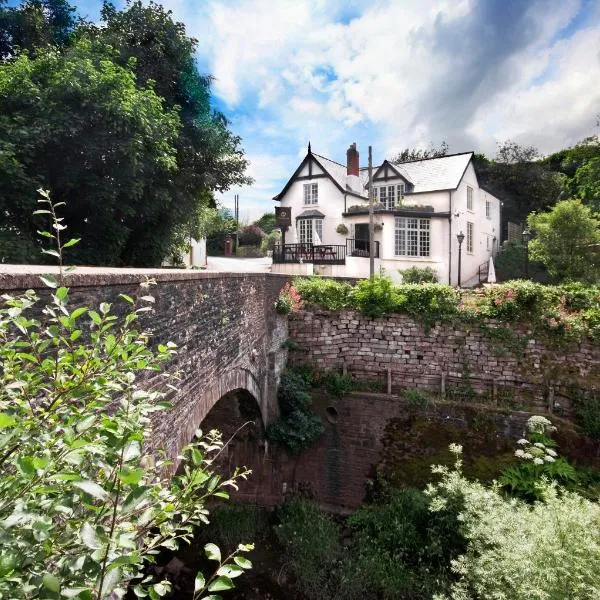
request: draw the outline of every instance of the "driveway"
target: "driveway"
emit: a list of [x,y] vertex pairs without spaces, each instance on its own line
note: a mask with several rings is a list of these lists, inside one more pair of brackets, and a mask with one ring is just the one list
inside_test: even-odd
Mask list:
[[207,271],[216,272],[246,272],[250,273],[261,272],[266,272],[270,271],[272,262],[271,258],[264,257],[262,258],[252,258],[220,257],[213,257],[209,256],[207,260]]

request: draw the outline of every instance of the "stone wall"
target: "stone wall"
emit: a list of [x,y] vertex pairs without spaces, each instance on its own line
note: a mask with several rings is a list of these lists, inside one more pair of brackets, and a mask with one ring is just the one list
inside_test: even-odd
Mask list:
[[310,363],[322,370],[347,371],[358,379],[371,382],[378,389],[395,393],[407,388],[418,388],[438,392],[450,399],[475,400],[502,407],[549,412],[569,416],[572,410],[571,401],[576,394],[600,389],[600,347],[589,342],[556,346],[547,341],[536,340],[524,325],[510,325],[489,321],[482,327],[475,325],[436,325],[427,330],[419,323],[406,315],[394,315],[377,319],[370,318],[353,311],[332,312],[319,310],[302,311],[290,321],[290,336],[299,346],[291,355],[291,361],[298,363]]
[[[181,447],[189,442],[212,407],[223,395],[237,388],[249,390],[259,404],[263,419],[267,422],[277,413],[276,382],[285,362],[285,352],[280,346],[287,336],[286,320],[274,312],[273,303],[287,278],[269,274],[223,274],[184,271],[96,270],[84,272],[68,276],[71,307],[83,305],[96,309],[101,301],[112,302],[115,312],[123,312],[128,305],[119,298],[119,294],[140,295],[139,285],[148,275],[158,282],[140,294],[152,294],[155,298],[154,311],[144,318],[144,323],[152,332],[152,343],[175,342],[178,347],[177,359],[167,367],[180,375],[179,390],[170,399],[174,406],[172,410],[159,413],[155,425],[154,445],[165,449],[170,456],[176,456]],[[29,288],[36,289],[43,297],[48,294],[35,274],[5,274],[0,275],[0,290],[14,294]]]

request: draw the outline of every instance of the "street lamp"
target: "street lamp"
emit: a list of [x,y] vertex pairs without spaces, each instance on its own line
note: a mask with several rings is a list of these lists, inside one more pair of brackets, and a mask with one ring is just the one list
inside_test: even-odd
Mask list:
[[522,238],[524,242],[525,250],[525,274],[527,279],[529,279],[529,268],[528,245],[532,237],[531,230],[525,229],[522,234]]
[[461,270],[462,248],[462,244],[464,240],[465,236],[461,230],[460,233],[456,235],[459,246],[458,259],[458,286],[460,289],[461,285]]

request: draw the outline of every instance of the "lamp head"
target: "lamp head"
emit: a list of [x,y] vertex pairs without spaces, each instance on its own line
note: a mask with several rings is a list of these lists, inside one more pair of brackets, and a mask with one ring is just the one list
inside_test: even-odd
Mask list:
[[458,233],[456,237],[459,244],[459,247],[463,243],[465,236],[464,234],[461,230],[460,233]]

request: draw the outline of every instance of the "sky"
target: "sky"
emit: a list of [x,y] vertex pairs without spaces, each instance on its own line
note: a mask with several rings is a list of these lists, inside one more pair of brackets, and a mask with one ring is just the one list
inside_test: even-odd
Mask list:
[[[344,163],[347,146],[356,141],[362,165],[366,165],[368,146],[372,144],[375,164],[406,147],[426,148],[446,140],[452,153],[473,150],[494,157],[498,143],[508,139],[536,146],[545,154],[573,144],[584,137],[599,133],[596,116],[600,113],[600,0],[161,0],[198,40],[197,60],[200,71],[214,75],[213,104],[229,118],[232,130],[242,137],[254,185],[222,194],[221,203],[232,208],[234,194],[240,194],[240,218],[251,221],[274,208],[273,196],[278,193],[306,153],[309,140],[313,151]],[[81,15],[98,20],[100,0],[74,0]]]

